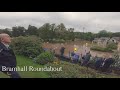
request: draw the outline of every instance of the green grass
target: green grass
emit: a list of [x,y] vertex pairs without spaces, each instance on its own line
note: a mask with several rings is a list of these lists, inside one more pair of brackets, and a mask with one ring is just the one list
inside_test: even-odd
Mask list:
[[[33,71],[35,72],[29,71],[19,71],[20,76],[23,78],[48,78],[49,76],[46,72],[40,71],[35,71],[37,72]],[[17,56],[17,61],[18,65],[16,65],[20,67],[27,66],[32,66],[38,68],[36,67],[40,68],[38,67],[43,67],[43,66],[35,63],[34,64],[32,60],[26,57],[17,55],[16,58]],[[9,78],[9,77],[1,72],[0,73],[0,78]]]

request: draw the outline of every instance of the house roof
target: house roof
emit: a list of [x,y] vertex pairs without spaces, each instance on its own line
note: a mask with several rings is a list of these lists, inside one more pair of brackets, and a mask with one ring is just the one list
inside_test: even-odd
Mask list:
[[114,40],[120,41],[120,37],[114,37],[111,39],[116,39]]
[[111,37],[113,38],[107,37],[103,37],[99,38],[94,38],[93,42],[94,41],[108,41],[112,39],[119,41],[120,41],[120,37]]

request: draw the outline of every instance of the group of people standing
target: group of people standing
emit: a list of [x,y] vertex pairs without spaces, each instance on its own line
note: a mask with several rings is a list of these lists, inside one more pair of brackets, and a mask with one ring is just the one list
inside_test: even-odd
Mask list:
[[[89,66],[91,58],[92,58],[92,56],[90,52],[91,51],[89,51],[85,49],[85,53],[83,55],[82,51],[81,54],[77,53],[77,49],[76,46],[72,52],[69,52],[69,57],[73,64],[74,63],[80,63],[80,65],[85,66]],[[94,69],[95,68],[97,70],[107,71],[109,69],[110,65],[114,63],[114,59],[111,57],[106,57],[102,56],[104,57],[95,57]],[[66,47],[61,47],[60,51],[60,55],[63,56],[64,56],[65,48]]]
[[[82,64],[80,65],[87,65],[87,64],[90,59],[91,55],[90,50],[88,53],[86,49],[84,54],[82,53],[80,54],[76,51],[78,51],[78,46],[77,48],[75,44],[72,52],[69,51],[69,57],[73,63],[78,63],[78,62]],[[63,56],[64,56],[64,53],[66,48],[63,46],[60,48],[60,55]]]
[[112,57],[104,58],[106,57],[98,57],[94,60],[96,61],[95,64],[95,69],[98,70],[104,71],[108,71],[108,70],[110,67],[115,61]]

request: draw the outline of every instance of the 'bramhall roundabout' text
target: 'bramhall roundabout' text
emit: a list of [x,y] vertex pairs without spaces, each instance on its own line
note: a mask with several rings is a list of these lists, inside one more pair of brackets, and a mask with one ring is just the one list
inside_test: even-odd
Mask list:
[[18,66],[13,68],[4,66],[2,66],[2,71],[62,71],[62,67],[56,67],[48,66],[50,67],[46,66],[44,67],[40,67],[38,68],[39,67],[27,66],[20,67]]

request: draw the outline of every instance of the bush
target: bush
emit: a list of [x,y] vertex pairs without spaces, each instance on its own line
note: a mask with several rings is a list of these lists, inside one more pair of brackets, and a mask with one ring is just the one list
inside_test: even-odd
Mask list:
[[116,51],[116,53],[115,51],[112,58],[116,61],[111,65],[111,69],[115,71],[113,72],[120,75],[120,53]]
[[117,44],[113,43],[111,43],[107,45],[107,48],[112,49],[117,49]]
[[113,54],[113,58],[115,61],[116,62],[112,64],[112,67],[115,68],[120,68],[120,56],[119,52],[116,52]]
[[58,68],[62,67],[62,71],[53,71],[47,73],[49,74],[51,78],[100,78],[105,77],[105,75],[97,73],[96,70],[95,70],[88,68],[77,65],[79,64],[74,64],[67,62],[61,61],[61,63],[60,64],[56,64],[50,63],[46,64],[47,67],[51,66],[52,67]]
[[35,60],[35,62],[43,65],[48,63],[49,62],[53,62],[54,58],[54,54],[50,52],[47,51],[42,53],[38,56],[37,57]]
[[50,39],[49,42],[52,43],[65,43],[65,40],[63,39]]
[[113,52],[111,48],[108,47],[104,48],[99,46],[95,46],[90,48],[92,50],[93,50],[105,52]]
[[88,63],[88,67],[95,69],[93,68],[95,68],[95,64],[96,60],[98,57],[96,56],[94,57],[92,56],[89,61]]
[[37,56],[42,52],[43,52],[43,50],[41,46],[42,42],[42,40],[37,37],[33,36],[26,36],[28,37],[18,36],[20,37],[13,38],[13,40],[11,44],[11,46],[14,50],[16,54],[18,54],[26,56],[31,58],[35,58]]
[[117,44],[113,43],[109,43],[105,48],[99,46],[95,46],[91,47],[91,50],[95,50],[105,52],[113,52],[113,49],[117,49]]

